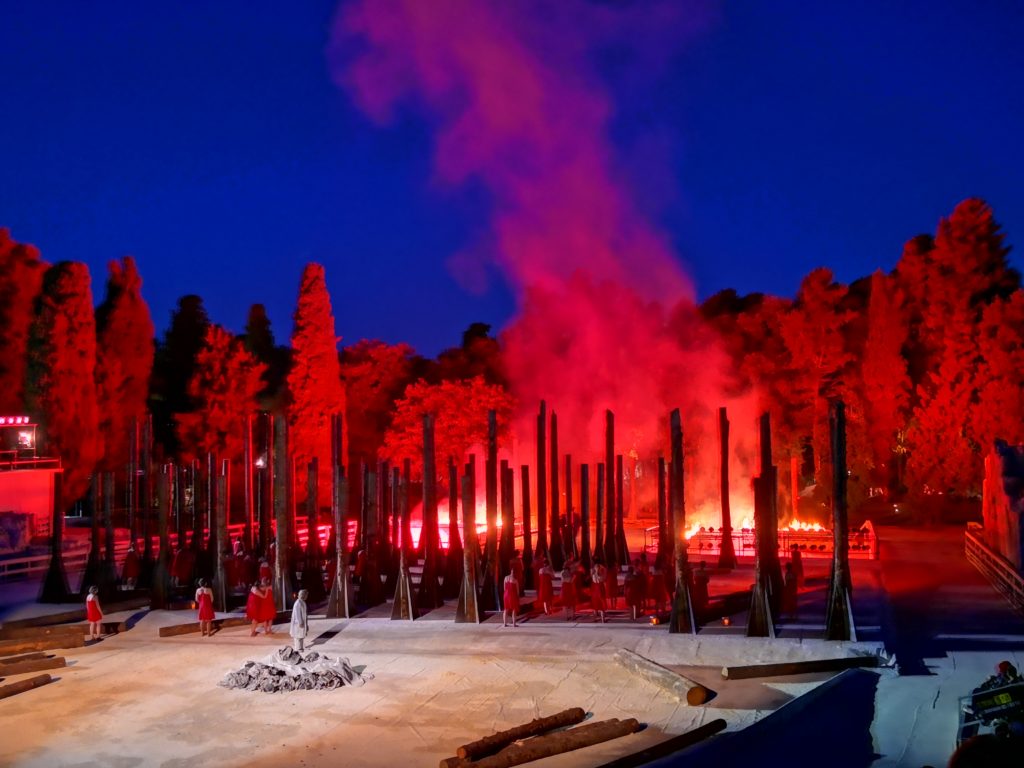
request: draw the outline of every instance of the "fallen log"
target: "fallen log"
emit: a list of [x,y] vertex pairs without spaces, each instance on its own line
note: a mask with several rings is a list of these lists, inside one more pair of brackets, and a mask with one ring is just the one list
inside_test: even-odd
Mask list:
[[734,666],[727,666],[722,668],[723,677],[729,679],[747,679],[751,678],[781,676],[834,671],[841,671],[854,668],[872,668],[880,666],[880,658],[875,655],[836,658],[767,664]]
[[44,652],[34,652],[21,655],[13,656],[5,658],[0,658],[0,672],[4,669],[3,665],[17,663],[24,661],[47,658],[47,654]]
[[0,656],[8,656],[25,653],[25,652],[84,647],[85,639],[84,634],[77,633],[73,634],[62,634],[42,639],[21,639],[0,641]]
[[497,753],[467,764],[473,768],[506,768],[591,746],[632,734],[640,729],[640,723],[635,719],[631,718],[626,720],[613,719],[580,726],[576,728],[538,736],[519,744],[514,744]]
[[516,741],[548,732],[555,729],[577,724],[585,720],[586,712],[578,707],[565,710],[554,715],[535,719],[525,724],[508,729],[458,747],[456,753],[459,758],[474,760],[494,753]]
[[621,649],[615,653],[615,660],[627,669],[648,681],[662,688],[675,697],[677,701],[685,701],[692,706],[703,704],[710,698],[713,692],[704,686],[680,674],[627,649]]
[[[84,607],[73,610],[21,619],[3,622],[3,629],[19,627],[37,627],[86,621],[86,612]],[[114,603],[103,603],[103,611],[108,614],[148,607],[150,603],[150,597],[133,597]]]
[[44,674],[29,679],[5,685],[0,686],[0,700],[47,684],[54,680],[49,674]]
[[74,633],[84,634],[83,625],[59,625],[40,627],[0,627],[0,640],[44,639],[50,637],[76,634]]
[[[101,634],[107,635],[112,634],[118,634],[127,631],[128,627],[127,621],[101,621],[100,626]],[[85,634],[89,634],[89,627],[88,623],[72,625],[76,627]]]
[[51,657],[49,658],[28,660],[16,663],[6,664],[0,667],[0,671],[5,675],[25,674],[31,672],[38,672],[50,669],[62,668],[66,666],[66,660],[62,657]]
[[695,729],[669,739],[642,750],[604,764],[597,768],[638,768],[654,760],[672,755],[704,740],[726,729],[728,723],[723,719],[715,719]]
[[[199,621],[188,623],[165,626],[159,629],[159,637],[170,637],[201,632]],[[214,619],[211,624],[212,630],[217,631],[225,628],[251,626],[251,620],[244,616],[233,616],[220,619]],[[276,616],[274,622],[278,624],[290,621],[291,611],[279,611]]]

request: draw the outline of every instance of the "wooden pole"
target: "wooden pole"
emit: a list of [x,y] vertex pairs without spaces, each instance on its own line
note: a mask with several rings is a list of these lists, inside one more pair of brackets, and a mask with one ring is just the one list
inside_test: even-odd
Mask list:
[[455,623],[481,623],[482,618],[480,609],[477,582],[479,544],[476,529],[475,478],[473,456],[465,466],[464,476],[461,481],[461,488],[463,508],[463,524],[465,539],[463,554],[463,572],[455,618]]
[[513,556],[514,548],[514,508],[509,501],[512,489],[509,485],[509,462],[503,459],[500,463],[500,472],[499,477],[501,489],[500,495],[501,501],[501,520],[502,524],[500,538],[500,547],[501,575],[509,572],[509,564]]
[[251,554],[255,553],[254,525],[255,517],[254,513],[253,450],[253,413],[246,413],[243,437],[243,470],[244,538],[246,550]]
[[520,468],[521,492],[521,511],[524,537],[523,554],[525,588],[534,589],[533,551],[531,509],[530,484],[529,465],[523,464]]
[[347,509],[349,497],[347,483],[344,473],[344,467],[337,463],[337,454],[332,469],[333,490],[332,497],[332,515],[334,522],[335,550],[335,573],[326,612],[326,618],[351,618],[355,612],[355,603],[349,570],[349,554],[347,544]]
[[528,723],[504,730],[458,747],[456,754],[459,758],[473,760],[490,755],[517,741],[548,732],[555,729],[568,727],[582,722],[586,716],[586,711],[578,707],[565,710],[550,716],[534,719]]
[[640,723],[635,719],[631,718],[623,721],[614,719],[582,725],[571,729],[538,736],[519,744],[514,744],[493,755],[481,759],[471,764],[473,768],[506,768],[579,749],[628,735],[640,730]]
[[413,551],[411,536],[411,506],[409,497],[411,478],[411,462],[408,458],[403,461],[403,480],[399,490],[400,502],[402,510],[402,545],[400,550],[398,575],[395,595],[392,609],[391,620],[414,620],[417,616],[409,564],[409,560]]
[[638,676],[662,688],[679,701],[683,701],[692,706],[704,704],[713,695],[712,691],[699,683],[628,649],[623,648],[615,653],[615,661]]
[[616,456],[616,512],[615,516],[616,552],[615,565],[628,565],[631,561],[625,534],[624,525],[624,458],[621,454]]
[[276,606],[280,610],[287,610],[287,597],[292,591],[293,571],[291,559],[290,511],[289,500],[289,483],[288,428],[284,414],[275,414],[273,419],[272,482],[273,503],[275,523],[274,589]]
[[676,409],[671,412],[670,421],[671,465],[670,508],[673,531],[675,562],[675,593],[673,599],[669,629],[670,633],[689,633],[696,634],[696,625],[690,592],[690,576],[687,558],[687,542],[685,536],[686,528],[685,521],[683,459],[683,436],[680,411]]
[[216,478],[216,488],[215,521],[216,537],[211,537],[215,542],[215,557],[216,569],[214,581],[214,606],[217,611],[227,611],[227,598],[230,588],[226,566],[226,559],[231,553],[228,531],[230,476],[230,463],[226,459],[221,462],[220,471]]
[[142,423],[141,460],[141,470],[138,481],[139,511],[143,528],[144,545],[140,573],[140,581],[143,587],[150,587],[152,583],[153,567],[154,560],[152,546],[152,515],[151,492],[152,462],[152,415],[147,413]]
[[488,437],[487,456],[485,466],[485,497],[487,524],[485,563],[481,605],[482,610],[487,611],[500,610],[500,594],[501,581],[497,542],[498,490],[498,473],[496,411],[490,410],[488,414]]
[[843,641],[856,640],[850,597],[851,585],[848,548],[849,544],[847,497],[846,427],[845,408],[843,401],[836,401],[831,404],[829,417],[833,475],[832,514],[833,544],[833,557],[826,608],[826,639]]
[[169,516],[174,504],[173,491],[173,481],[176,475],[174,464],[165,464],[157,478],[158,520],[158,530],[160,545],[152,580],[151,599],[151,609],[164,609],[170,606],[170,570],[171,560],[169,526]]
[[747,637],[775,637],[774,621],[775,613],[772,607],[774,586],[771,574],[771,551],[773,547],[777,550],[777,544],[773,545],[771,511],[773,489],[772,460],[769,417],[767,413],[760,418],[760,436],[761,474],[754,479],[755,548],[755,576],[746,633]]
[[308,591],[308,603],[313,604],[319,603],[327,597],[322,574],[323,553],[319,538],[319,520],[318,509],[319,487],[319,457],[313,457],[307,465],[307,491],[306,508],[307,544],[303,566],[302,587]]
[[655,561],[659,568],[665,568],[670,561],[671,535],[667,521],[667,498],[666,493],[667,469],[664,457],[658,456],[658,472],[657,476],[658,488],[657,500],[658,506],[658,546]]
[[79,590],[80,597],[87,595],[90,585],[99,585],[101,577],[100,542],[100,517],[99,512],[101,489],[101,473],[94,473],[90,480],[90,489],[89,494],[91,511],[90,520],[90,545],[86,565]]
[[605,523],[604,548],[602,554],[605,565],[612,563],[616,558],[616,528],[615,524],[616,494],[614,440],[615,427],[614,422],[614,413],[610,410],[606,410],[605,419],[605,462],[606,476],[605,499]]
[[580,553],[582,564],[588,572],[591,567],[590,508],[590,492],[589,465],[585,463],[580,465],[580,513],[581,517],[580,526]]
[[425,560],[418,595],[418,608],[423,611],[430,611],[443,605],[438,577],[438,562],[439,540],[436,484],[437,478],[435,451],[434,418],[433,414],[425,414],[423,421],[423,523],[421,535],[425,540]]
[[718,568],[732,570],[737,566],[737,562],[732,535],[729,470],[730,457],[729,452],[729,424],[726,407],[719,407],[720,469],[721,529],[722,534]]
[[557,572],[563,568],[565,560],[565,549],[562,539],[560,511],[560,499],[557,414],[552,410],[550,418],[550,462],[549,469],[550,491],[550,542],[549,551],[553,567]]
[[572,458],[570,454],[564,456],[565,468],[564,474],[565,480],[565,494],[566,498],[565,521],[563,539],[563,546],[567,555],[576,560],[579,556],[579,551],[576,541],[576,534],[577,526],[575,520],[577,512],[574,503],[572,463]]
[[629,755],[603,764],[597,768],[639,768],[655,761],[672,755],[709,738],[727,728],[727,721],[722,718],[718,718],[677,736],[668,739]]
[[116,542],[113,515],[113,505],[115,494],[115,473],[111,471],[102,474],[104,491],[103,496],[103,513],[105,533],[104,559],[100,582],[100,595],[104,600],[115,596],[117,585],[117,575],[115,555]]
[[537,473],[537,540],[536,557],[548,557],[547,509],[546,454],[546,403],[542,399],[537,420],[537,457],[536,461]]
[[40,687],[54,681],[50,674],[43,674],[28,679],[5,685],[0,686],[0,699],[4,699],[29,690]]
[[800,674],[841,671],[853,668],[874,668],[880,666],[880,658],[875,655],[836,658],[765,664],[726,666],[722,668],[722,676],[730,680],[795,675]]
[[445,568],[443,586],[443,596],[445,600],[458,598],[463,568],[463,547],[458,524],[458,511],[460,490],[457,466],[453,457],[448,456],[448,529],[449,545],[445,560]]
[[597,464],[596,493],[595,547],[593,553],[593,559],[603,561],[605,556],[604,546],[605,536],[605,516],[604,512],[605,498],[605,465],[602,461]]
[[62,488],[62,475],[60,471],[52,473],[53,504],[51,522],[51,550],[49,562],[39,601],[43,603],[62,603],[69,602],[72,597],[63,560],[63,546],[64,502]]

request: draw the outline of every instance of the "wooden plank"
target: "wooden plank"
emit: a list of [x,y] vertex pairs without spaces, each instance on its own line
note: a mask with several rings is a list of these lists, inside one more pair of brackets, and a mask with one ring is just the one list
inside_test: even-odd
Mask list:
[[711,696],[713,692],[702,685],[680,674],[627,649],[621,649],[615,653],[615,660],[627,669],[648,681],[662,688],[672,695],[679,701],[685,701],[689,704],[695,706],[705,703]]
[[29,679],[1,686],[0,687],[0,700],[47,684],[54,680],[49,674],[44,674]]
[[31,651],[37,651],[83,647],[85,643],[84,634],[78,633],[73,635],[63,634],[58,636],[42,639],[20,639],[0,641],[0,656],[7,656],[25,653]]
[[[195,622],[165,626],[159,629],[159,637],[171,637],[200,632],[200,622]],[[251,625],[251,620],[244,616],[234,616],[221,619],[214,619],[211,626],[214,631],[232,627],[242,627]],[[291,611],[279,611],[276,615],[274,623],[279,624],[290,621]]]
[[640,729],[640,723],[635,719],[621,720],[613,719],[580,726],[575,728],[535,737],[521,744],[511,745],[498,753],[467,764],[473,768],[506,768],[583,748],[631,734]]
[[59,625],[40,627],[6,627],[0,628],[0,640],[42,639],[65,635],[84,634],[82,625]]
[[639,768],[654,760],[673,755],[726,729],[728,723],[723,719],[718,718],[685,733],[668,739],[645,749],[601,765],[597,768]]
[[6,664],[1,668],[4,675],[13,675],[59,668],[66,666],[66,661],[64,657],[54,657],[24,661],[16,663]]
[[727,666],[722,668],[723,677],[729,679],[745,679],[763,677],[784,676],[811,673],[839,671],[856,668],[874,668],[880,666],[879,656],[871,655],[814,660],[739,666]]
[[0,658],[0,671],[4,670],[2,665],[17,663],[22,661],[26,661],[46,658],[47,654],[44,652],[34,652],[21,655],[4,658]]
[[456,751],[457,757],[473,760],[494,753],[516,741],[560,728],[577,724],[586,718],[586,711],[578,707],[565,710],[547,717],[537,718],[531,721],[460,746]]

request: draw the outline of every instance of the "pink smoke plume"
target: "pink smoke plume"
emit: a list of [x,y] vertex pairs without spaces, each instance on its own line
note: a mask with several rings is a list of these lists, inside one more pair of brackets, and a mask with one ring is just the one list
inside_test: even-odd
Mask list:
[[[520,441],[532,446],[534,415],[542,398],[558,413],[561,447],[579,461],[600,460],[606,407],[617,415],[617,451],[649,456],[665,450],[668,410],[682,407],[691,450],[708,457],[708,469],[717,468],[715,421],[719,405],[729,405],[734,426],[752,424],[754,415],[747,400],[729,396],[731,382],[726,357],[695,312],[693,287],[681,269],[668,238],[637,206],[624,179],[617,149],[609,137],[615,103],[595,61],[599,53],[614,48],[640,70],[655,68],[708,20],[708,9],[696,3],[602,4],[570,0],[555,3],[362,0],[338,13],[330,53],[336,77],[370,118],[387,123],[404,104],[424,111],[436,132],[435,171],[442,184],[480,184],[491,198],[490,244],[495,261],[520,297],[520,314],[504,333],[508,374],[522,407]],[[734,427],[734,454],[746,456],[749,447]]]

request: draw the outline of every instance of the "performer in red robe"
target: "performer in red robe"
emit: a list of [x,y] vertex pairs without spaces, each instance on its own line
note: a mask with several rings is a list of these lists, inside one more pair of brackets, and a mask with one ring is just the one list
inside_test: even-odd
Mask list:
[[515,550],[514,555],[509,564],[511,575],[514,576],[519,586],[519,594],[522,595],[525,589],[524,570],[524,565],[521,556],[520,550]]
[[578,595],[576,590],[575,575],[569,563],[561,573],[561,601],[566,611],[566,618],[574,621],[576,612],[576,606],[578,599]]
[[597,616],[603,624],[605,620],[606,603],[605,593],[608,577],[608,571],[601,561],[596,560],[591,570],[592,583],[590,592],[591,596],[591,605],[596,617]]
[[265,590],[260,609],[262,623],[266,634],[273,634],[272,626],[276,618],[277,611],[272,587],[268,581],[263,586]]
[[510,612],[512,616],[512,623],[513,629],[516,625],[517,615],[520,609],[519,590],[519,585],[514,572],[510,572],[504,579],[503,602],[503,627],[507,625],[507,617]]
[[263,584],[269,584],[269,580],[263,580],[252,586],[247,598],[246,609],[246,616],[252,622],[250,636],[256,636],[258,627],[263,623],[263,606],[268,589]]
[[89,624],[90,640],[99,640],[101,632],[101,623],[103,616],[98,597],[98,588],[92,585],[89,589],[86,601],[87,620]]
[[201,632],[202,636],[212,636],[212,622],[215,617],[213,605],[213,592],[205,579],[200,579],[198,583],[198,588],[195,594],[195,600],[198,611],[198,620],[200,624]]
[[538,572],[538,602],[540,603],[545,614],[550,614],[554,601],[554,593],[553,584],[554,572],[549,563],[545,560]]
[[123,564],[122,571],[122,584],[125,589],[130,590],[134,590],[140,571],[140,563],[133,544],[130,545]]

